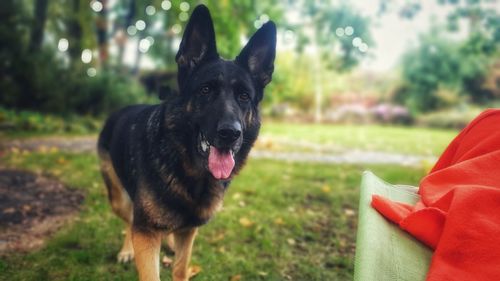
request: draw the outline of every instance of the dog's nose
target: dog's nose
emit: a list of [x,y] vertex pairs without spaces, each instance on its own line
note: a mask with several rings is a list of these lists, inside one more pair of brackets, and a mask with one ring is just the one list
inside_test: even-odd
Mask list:
[[240,137],[241,133],[241,125],[239,122],[235,121],[233,122],[223,122],[219,123],[217,130],[217,134],[221,141],[222,141],[227,144],[231,144],[233,143]]

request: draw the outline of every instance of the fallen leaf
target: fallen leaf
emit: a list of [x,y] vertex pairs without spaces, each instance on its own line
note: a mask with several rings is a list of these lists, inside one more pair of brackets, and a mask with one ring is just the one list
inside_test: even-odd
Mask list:
[[247,227],[247,228],[252,226],[255,223],[253,222],[247,218],[245,217],[241,217],[243,218],[240,218],[239,222],[243,227]]
[[201,266],[197,265],[193,265],[189,267],[189,273],[190,271],[189,278],[191,278],[195,276],[201,272],[202,270]]
[[215,243],[220,241],[224,239],[225,235],[223,232],[221,232],[219,233],[213,237],[210,241],[211,243]]
[[39,152],[43,154],[45,154],[49,151],[48,150],[47,146],[43,145],[41,145],[38,149]]
[[233,281],[237,281],[241,280],[242,276],[239,274],[237,275],[232,276],[230,280]]
[[292,246],[296,244],[296,241],[294,239],[290,238],[288,240],[287,238],[287,242],[289,245],[293,245]]
[[355,211],[351,209],[344,209],[344,214],[347,216],[353,216],[355,215]]
[[280,217],[279,217],[275,219],[274,222],[276,225],[283,225],[284,223],[283,219]]

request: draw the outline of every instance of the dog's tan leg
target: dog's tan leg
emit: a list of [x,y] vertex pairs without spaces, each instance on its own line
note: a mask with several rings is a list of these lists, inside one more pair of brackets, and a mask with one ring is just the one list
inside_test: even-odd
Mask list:
[[108,196],[113,212],[119,217],[125,221],[126,225],[125,229],[126,233],[124,241],[121,249],[117,256],[117,261],[125,263],[131,261],[134,257],[134,250],[132,245],[131,226],[133,219],[133,204],[128,194],[121,183],[121,182],[116,173],[108,153],[102,150],[98,152],[101,159],[101,171],[108,190]]
[[175,252],[175,246],[174,237],[173,233],[170,233],[165,236],[165,240],[167,244],[167,245],[170,249],[171,251]]
[[186,281],[190,278],[189,266],[192,250],[194,240],[197,232],[197,228],[192,228],[190,229],[174,232],[175,252],[175,259],[173,269],[173,281]]
[[161,238],[162,236],[160,232],[151,232],[147,233],[139,231],[132,230],[132,236],[133,246],[135,254],[135,261],[139,276],[139,281],[159,281],[159,257],[161,245]]
[[126,232],[124,242],[122,247],[120,251],[117,256],[118,263],[119,262],[126,263],[130,261],[134,258],[134,250],[132,240],[132,235],[131,226],[128,224],[125,230]]

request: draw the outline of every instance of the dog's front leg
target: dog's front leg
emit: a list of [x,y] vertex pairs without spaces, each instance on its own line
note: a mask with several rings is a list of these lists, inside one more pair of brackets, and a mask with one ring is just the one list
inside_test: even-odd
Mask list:
[[135,255],[135,261],[139,276],[139,281],[160,281],[159,274],[159,257],[161,245],[161,233],[156,231],[148,232],[133,230],[132,233],[132,239]]
[[189,265],[191,257],[193,243],[197,232],[197,228],[191,228],[185,230],[174,232],[175,253],[175,259],[173,269],[173,281],[186,281],[189,279],[190,275]]

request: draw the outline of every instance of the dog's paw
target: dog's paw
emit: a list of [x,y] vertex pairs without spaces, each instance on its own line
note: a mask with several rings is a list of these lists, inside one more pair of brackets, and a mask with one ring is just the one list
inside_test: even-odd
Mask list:
[[118,263],[127,263],[133,260],[134,256],[134,252],[132,251],[120,251],[117,255],[117,259]]

